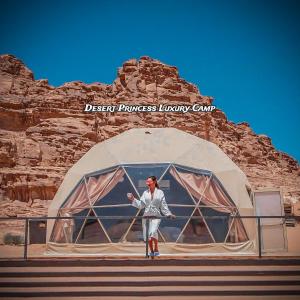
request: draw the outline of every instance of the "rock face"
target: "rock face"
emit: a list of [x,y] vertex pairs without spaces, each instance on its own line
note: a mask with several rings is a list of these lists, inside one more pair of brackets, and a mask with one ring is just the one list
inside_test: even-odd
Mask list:
[[134,127],[174,127],[216,143],[247,175],[254,188],[265,187],[282,187],[286,201],[300,199],[300,170],[297,161],[286,154],[276,150],[268,136],[255,134],[247,123],[234,124],[228,120],[222,111],[216,110],[211,113],[189,113],[184,115],[179,113],[84,113],[83,110],[86,103],[101,104],[190,104],[194,103],[211,104],[213,98],[201,95],[196,86],[187,82],[180,77],[176,67],[166,65],[148,57],[128,60],[118,71],[116,80],[110,85],[98,83],[86,84],[79,81],[67,83],[57,88],[49,85],[47,80],[35,80],[32,72],[19,60],[11,55],[1,55],[0,60],[0,162],[1,173],[0,206],[1,216],[46,215],[48,206],[54,196],[68,169],[95,144]]

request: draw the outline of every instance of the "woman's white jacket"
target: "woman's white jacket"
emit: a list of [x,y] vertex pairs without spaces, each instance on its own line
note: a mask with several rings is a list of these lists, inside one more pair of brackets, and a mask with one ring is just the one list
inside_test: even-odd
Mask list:
[[157,188],[156,187],[153,194],[153,198],[151,198],[151,193],[149,189],[144,191],[140,199],[135,199],[132,201],[132,205],[137,208],[141,209],[145,208],[144,215],[145,216],[153,216],[162,217],[161,212],[164,216],[168,216],[172,214],[169,209],[165,199],[164,192],[161,190]]

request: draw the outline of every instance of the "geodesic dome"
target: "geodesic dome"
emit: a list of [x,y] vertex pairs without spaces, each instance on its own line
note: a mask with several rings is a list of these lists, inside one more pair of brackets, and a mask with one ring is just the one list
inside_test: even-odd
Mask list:
[[[134,218],[143,212],[132,206],[127,199],[126,194],[131,191],[138,199],[146,188],[145,179],[154,174],[158,179],[160,187],[164,192],[169,208],[175,215],[187,217],[174,220],[163,219],[159,228],[159,239],[167,248],[168,253],[181,253],[185,251],[196,253],[213,249],[217,252],[228,251],[252,251],[254,246],[253,223],[231,216],[238,216],[240,212],[253,213],[253,209],[247,189],[249,184],[245,175],[217,146],[207,141],[173,128],[147,129],[132,129],[96,145],[81,158],[68,172],[49,208],[49,216],[98,216],[98,219],[89,220],[85,219],[48,221],[47,230],[48,249],[58,252],[95,253],[104,252],[117,253],[122,248],[121,252],[142,253],[136,246],[143,245],[141,219]],[[105,216],[119,216],[125,219],[106,219]],[[216,216],[213,218],[203,218],[203,216]],[[199,219],[190,218],[197,215]]]

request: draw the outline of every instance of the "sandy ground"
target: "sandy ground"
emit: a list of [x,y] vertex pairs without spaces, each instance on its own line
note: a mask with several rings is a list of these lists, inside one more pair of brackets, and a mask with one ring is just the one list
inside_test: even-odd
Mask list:
[[[282,252],[263,253],[263,256],[285,256],[283,257],[291,256],[296,257],[294,256],[300,257],[300,227],[299,225],[295,227],[287,227],[287,231],[288,251]],[[0,245],[0,259],[22,259],[24,256],[24,245],[18,245],[14,246],[6,245]],[[44,254],[47,245],[41,244],[34,244],[32,245],[28,245],[27,254],[28,258],[45,258],[56,257],[54,256],[49,256]],[[144,253],[141,253],[141,255],[135,256],[129,256],[132,258],[144,258]],[[163,251],[161,251],[162,257],[168,257],[168,255],[163,255]],[[99,255],[95,255],[92,257],[99,257]],[[61,255],[57,257],[62,257]],[[182,253],[180,256],[182,257]],[[207,254],[204,255],[207,256]],[[201,257],[201,255],[198,256]],[[174,256],[171,257],[174,258]],[[195,258],[195,256],[192,257]]]

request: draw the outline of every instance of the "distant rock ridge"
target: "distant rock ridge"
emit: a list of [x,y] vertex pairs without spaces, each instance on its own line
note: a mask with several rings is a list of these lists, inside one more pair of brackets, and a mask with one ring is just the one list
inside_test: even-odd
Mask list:
[[40,215],[47,215],[47,208],[54,196],[67,170],[89,150],[94,144],[105,140],[131,128],[140,127],[174,127],[217,144],[246,174],[254,188],[267,187],[282,187],[286,201],[298,201],[300,197],[300,171],[298,162],[288,155],[275,149],[270,138],[263,134],[258,135],[253,132],[249,124],[245,122],[236,124],[227,120],[226,115],[218,109],[210,113],[189,113],[185,114],[173,113],[83,113],[83,107],[89,102],[97,105],[122,103],[135,104],[190,104],[197,103],[209,105],[213,103],[212,97],[202,95],[196,86],[180,78],[178,69],[146,56],[126,61],[118,70],[116,78],[112,84],[93,83],[88,85],[80,81],[69,82],[57,87],[50,86],[46,79],[35,80],[33,72],[26,67],[23,62],[12,55],[0,55],[0,162],[1,174],[0,205],[1,215],[11,216]]

